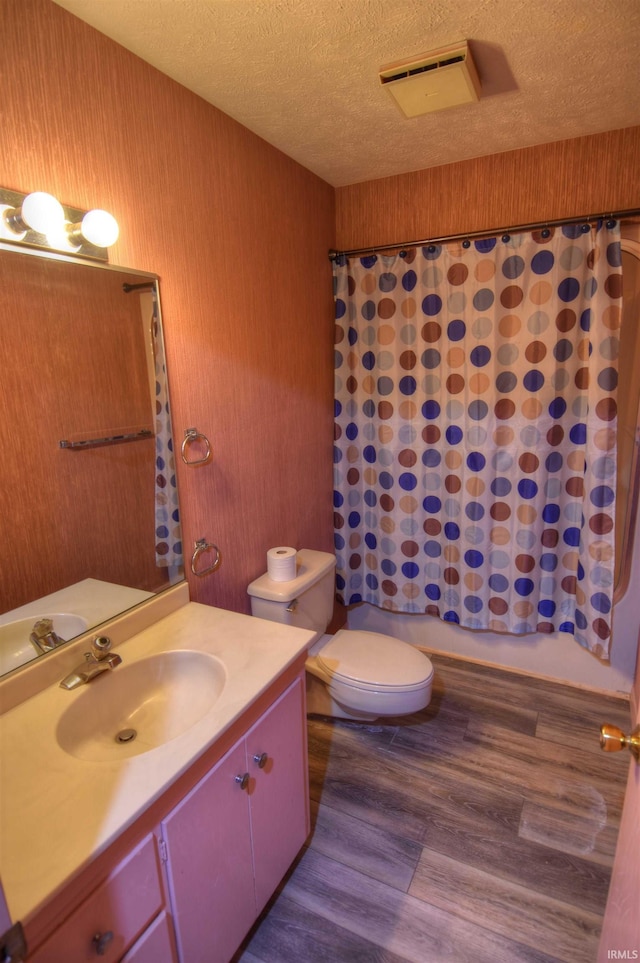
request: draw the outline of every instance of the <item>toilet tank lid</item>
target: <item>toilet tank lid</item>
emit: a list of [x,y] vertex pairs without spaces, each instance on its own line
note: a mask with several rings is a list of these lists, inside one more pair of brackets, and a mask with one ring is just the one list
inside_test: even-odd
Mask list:
[[296,578],[286,581],[274,581],[265,573],[250,583],[247,589],[248,595],[267,600],[281,602],[290,602],[303,592],[310,588],[335,566],[336,562],[335,556],[329,553],[305,549],[300,549],[296,555]]

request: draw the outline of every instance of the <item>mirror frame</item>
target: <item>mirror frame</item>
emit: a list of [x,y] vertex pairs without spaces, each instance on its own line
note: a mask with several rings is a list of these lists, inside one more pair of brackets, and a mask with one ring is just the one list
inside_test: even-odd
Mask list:
[[[132,283],[148,283],[154,290],[158,328],[157,338],[162,348],[166,389],[169,402],[169,415],[172,415],[169,376],[166,364],[166,355],[159,278],[156,274],[88,258],[66,254],[42,248],[24,247],[0,239],[0,257],[5,252],[48,261],[62,262],[74,266],[109,272],[131,279]],[[100,626],[136,609],[141,605],[186,581],[185,558],[170,577],[166,585],[155,591],[131,590],[146,597],[128,601],[120,608],[113,608],[93,622],[89,622],[79,633],[64,639],[61,645],[41,653],[35,651],[33,656],[0,675],[1,680],[39,661],[43,655],[52,654],[87,633],[92,632],[99,634]],[[0,611],[0,626],[30,618],[29,614],[18,614],[24,609],[38,602],[38,598],[10,609],[5,609],[3,604]],[[169,469],[175,489],[180,514],[179,495],[174,464]],[[171,433],[174,461],[175,457],[175,431],[171,423]],[[154,447],[154,467],[157,460],[157,452]],[[153,407],[154,399],[152,391],[149,400]],[[153,423],[153,438],[157,435],[156,427]],[[6,618],[9,613],[16,613],[13,619]],[[93,578],[88,574],[87,579]]]

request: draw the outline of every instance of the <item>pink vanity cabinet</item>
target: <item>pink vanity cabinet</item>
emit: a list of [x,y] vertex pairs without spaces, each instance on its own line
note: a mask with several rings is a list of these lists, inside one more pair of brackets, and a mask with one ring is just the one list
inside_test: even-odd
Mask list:
[[267,691],[132,827],[25,926],[30,963],[76,963],[100,959],[108,963],[227,963],[289,868],[309,833],[309,819],[304,656],[269,687]]
[[284,693],[264,715],[162,822],[161,831],[167,850],[167,871],[180,958],[185,963],[225,963],[233,954],[298,853],[308,833],[306,806],[300,804],[306,793],[307,774],[305,760],[306,734],[299,725],[304,683],[299,680]]

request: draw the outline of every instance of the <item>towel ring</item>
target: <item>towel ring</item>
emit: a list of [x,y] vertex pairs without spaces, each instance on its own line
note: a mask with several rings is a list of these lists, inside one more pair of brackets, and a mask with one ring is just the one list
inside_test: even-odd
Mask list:
[[[195,428],[185,429],[185,433],[181,448],[181,454],[184,463],[191,466],[201,465],[207,462],[211,455],[211,446],[207,437]],[[206,452],[202,458],[191,460],[187,458],[188,445],[200,439],[206,444]]]
[[[208,543],[205,538],[196,540],[193,554],[191,560],[191,570],[194,575],[198,577],[203,577],[216,571],[219,567],[221,563],[221,554],[218,546],[212,543]],[[200,556],[210,550],[215,550],[215,560],[209,567],[201,571],[196,570],[196,565]]]

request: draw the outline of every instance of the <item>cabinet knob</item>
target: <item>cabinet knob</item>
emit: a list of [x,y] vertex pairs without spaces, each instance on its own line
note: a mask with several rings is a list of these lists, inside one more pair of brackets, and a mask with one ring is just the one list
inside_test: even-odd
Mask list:
[[264,769],[266,765],[268,760],[268,756],[266,752],[260,754],[256,753],[253,757],[254,761],[260,769]]
[[249,773],[245,773],[241,775],[236,775],[235,780],[241,789],[244,790],[247,788],[250,778]]
[[112,931],[106,931],[104,934],[96,933],[93,937],[92,942],[95,948],[97,955],[104,956],[109,945],[113,941],[114,935]]

